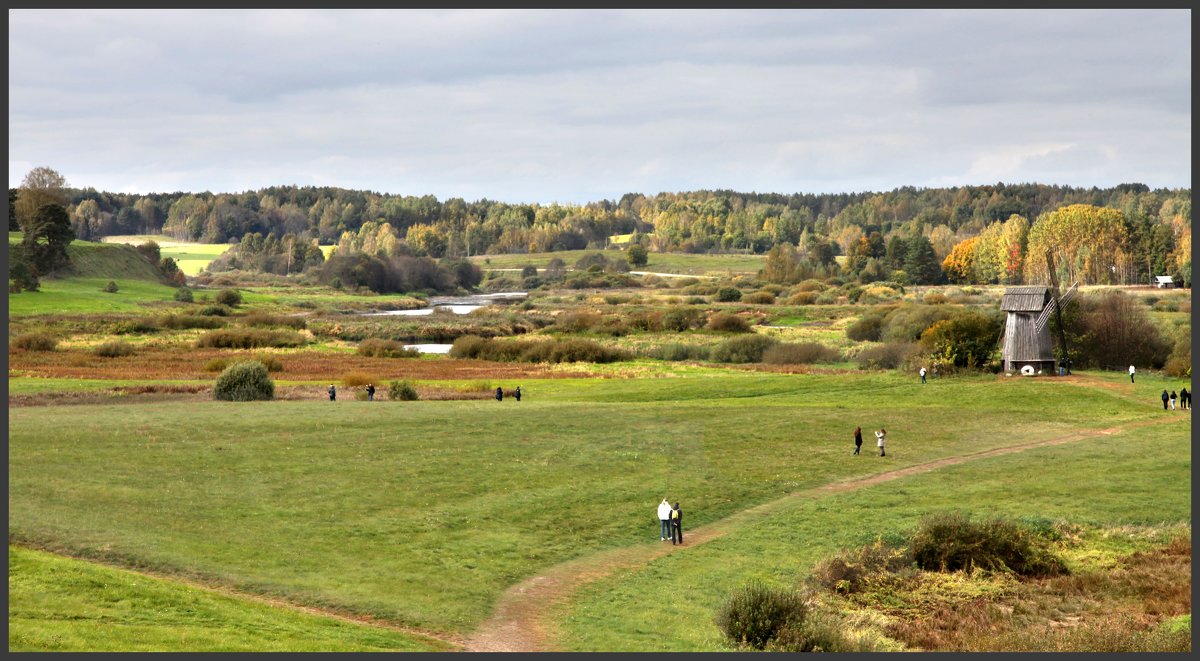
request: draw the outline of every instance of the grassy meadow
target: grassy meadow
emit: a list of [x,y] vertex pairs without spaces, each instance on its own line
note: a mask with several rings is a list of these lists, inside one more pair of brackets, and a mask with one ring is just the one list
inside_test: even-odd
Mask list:
[[[647,264],[633,270],[695,276],[752,274],[762,269],[765,259],[763,255],[662,253],[649,252]],[[626,255],[623,250],[610,249],[606,250],[580,250],[560,251],[532,254],[514,254],[473,256],[469,259],[484,269],[521,269],[528,264],[542,269],[554,258],[562,259],[568,268],[585,255],[599,252],[608,259],[625,261]]]

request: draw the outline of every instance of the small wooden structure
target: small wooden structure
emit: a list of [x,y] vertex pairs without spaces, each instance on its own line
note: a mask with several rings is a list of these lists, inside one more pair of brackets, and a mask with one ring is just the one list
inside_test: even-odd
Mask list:
[[1171,276],[1163,275],[1153,277],[1155,280],[1155,286],[1158,288],[1174,288],[1174,281]]
[[[999,308],[1007,313],[1002,342],[1002,359],[1004,372],[1022,371],[1027,365],[1035,373],[1041,372],[1055,374],[1056,360],[1054,352],[1054,341],[1047,321],[1057,305],[1048,286],[1014,286],[1006,289]],[[1062,297],[1061,304],[1065,306],[1077,289],[1077,283]]]

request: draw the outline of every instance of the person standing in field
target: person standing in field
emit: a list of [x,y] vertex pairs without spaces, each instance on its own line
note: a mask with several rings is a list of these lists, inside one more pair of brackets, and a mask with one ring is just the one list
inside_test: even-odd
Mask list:
[[1171,410],[1176,410],[1177,394],[1173,389],[1170,394],[1170,406]]
[[519,386],[515,389],[514,396],[516,400],[516,401],[520,402],[521,400],[521,395],[522,395],[520,386]]
[[1130,365],[1128,370],[1131,382],[1132,383],[1136,382],[1135,381],[1134,376],[1135,378],[1135,367],[1132,365]]
[[854,438],[855,446],[854,455],[859,455],[863,441],[861,432],[861,428],[859,425],[854,431]]
[[670,511],[672,539],[673,545],[679,544],[683,544],[682,527],[682,513],[679,502],[676,502],[673,509]]
[[927,372],[926,368],[922,365],[919,372],[922,385],[926,383],[926,376]]
[[660,520],[660,541],[666,541],[667,537],[672,535],[671,514],[672,508],[665,496],[658,508],[658,516]]
[[496,401],[502,401],[503,397],[502,387],[497,386],[495,393],[495,397]]
[[1190,408],[1190,397],[1191,395],[1188,390],[1184,386],[1179,393],[1180,397],[1180,404],[1182,409],[1187,410]]
[[1170,396],[1169,396],[1168,392],[1165,388],[1161,393],[1161,398],[1163,405],[1164,410],[1168,410],[1168,404]]
[[368,385],[366,389],[367,397],[368,401],[373,401],[373,397],[376,390],[372,383]]
[[879,450],[881,457],[885,456],[886,431],[883,427],[875,433],[877,440],[877,446]]
[[328,391],[328,396],[330,401],[336,401],[336,388],[334,384],[330,384]]

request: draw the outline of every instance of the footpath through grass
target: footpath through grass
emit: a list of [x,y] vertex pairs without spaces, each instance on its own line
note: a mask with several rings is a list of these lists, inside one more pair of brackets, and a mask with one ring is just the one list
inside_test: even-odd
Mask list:
[[[1187,526],[1190,521],[1190,423],[1141,427],[1124,433],[970,462],[840,494],[799,498],[785,510],[705,544],[665,556],[637,569],[587,585],[560,615],[565,650],[705,651],[734,649],[715,626],[713,618],[720,603],[736,588],[753,578],[778,587],[789,587],[800,581],[818,560],[841,548],[851,548],[913,530],[922,516],[935,511],[960,510],[979,517],[996,515],[1042,521],[1063,520],[1083,526],[1134,527]],[[883,460],[868,454],[846,460],[879,463]],[[670,635],[664,635],[658,623],[669,623]],[[1108,553],[1129,552],[1135,548],[1115,548]]]
[[448,648],[443,643],[391,630],[319,616],[265,604],[38,551],[9,546],[9,651],[181,651],[440,651]]
[[[122,406],[25,407],[10,410],[10,536],[14,540],[368,615],[433,630],[465,632],[482,620],[503,589],[540,569],[596,550],[633,544],[657,536],[654,506],[666,495],[688,503],[690,525],[700,525],[799,489],[895,467],[1155,415],[1154,410],[1103,391],[1060,385],[1049,379],[1002,382],[989,378],[947,380],[922,388],[910,379],[889,375],[790,376],[708,370],[686,377],[549,381],[525,401],[337,402],[282,401],[265,403],[171,402]],[[850,431],[887,426],[892,440],[890,462],[849,462]]]

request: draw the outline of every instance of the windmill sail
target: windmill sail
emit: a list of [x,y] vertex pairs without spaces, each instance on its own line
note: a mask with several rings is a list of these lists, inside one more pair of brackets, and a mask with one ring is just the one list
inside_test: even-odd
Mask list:
[[1052,297],[1036,319],[1035,324],[1035,329],[1039,332],[1043,329],[1050,316],[1058,306],[1064,308],[1073,297],[1078,287],[1078,282],[1075,282],[1059,300],[1057,304],[1055,299]]

